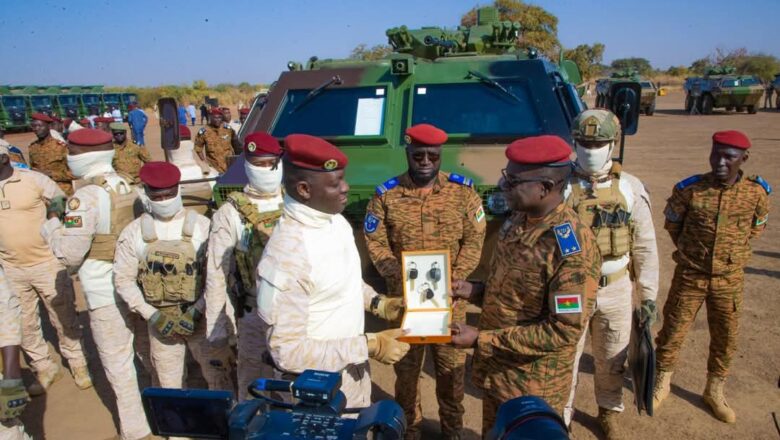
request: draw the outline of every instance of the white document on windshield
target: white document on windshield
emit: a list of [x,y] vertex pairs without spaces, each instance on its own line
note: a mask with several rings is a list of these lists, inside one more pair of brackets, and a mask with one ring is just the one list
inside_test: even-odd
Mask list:
[[383,118],[383,111],[384,97],[378,98],[362,98],[358,99],[357,111],[355,123],[354,135],[358,136],[375,135],[380,135],[381,133]]

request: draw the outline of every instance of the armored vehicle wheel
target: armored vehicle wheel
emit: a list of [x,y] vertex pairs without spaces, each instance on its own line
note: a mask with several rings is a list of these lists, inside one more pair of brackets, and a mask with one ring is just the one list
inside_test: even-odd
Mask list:
[[779,96],[775,98],[776,100],[776,109],[779,110],[780,110],[780,96]]
[[651,116],[653,115],[655,110],[656,104],[657,103],[653,102],[645,109],[645,113],[647,116]]
[[724,109],[727,111],[733,111],[734,109],[734,107],[732,106],[728,106]]
[[744,107],[739,106],[738,105],[735,109],[736,112],[740,112],[744,111]]
[[702,97],[701,112],[703,114],[708,115],[712,113],[714,104],[712,95],[705,95]]
[[686,95],[685,104],[685,111],[686,113],[690,113],[692,109],[694,104],[694,100],[690,95]]
[[754,105],[750,105],[746,107],[749,114],[756,114],[757,112],[757,107]]

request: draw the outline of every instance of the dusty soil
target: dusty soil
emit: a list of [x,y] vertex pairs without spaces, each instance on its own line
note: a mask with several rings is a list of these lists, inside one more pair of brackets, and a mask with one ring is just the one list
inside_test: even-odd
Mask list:
[[[627,407],[621,419],[630,439],[770,439],[779,437],[772,419],[772,412],[780,412],[780,319],[780,302],[777,295],[780,289],[780,229],[772,220],[762,237],[753,243],[754,255],[746,269],[745,298],[737,355],[726,390],[730,404],[739,416],[736,425],[726,425],[713,418],[699,397],[705,385],[709,337],[705,310],[701,311],[683,349],[678,367],[673,380],[672,395],[654,417],[640,416],[632,405],[633,398],[629,378],[625,382],[624,399]],[[755,115],[718,112],[710,116],[688,116],[682,112],[683,96],[678,92],[658,99],[657,113],[651,117],[641,116],[639,134],[627,139],[625,168],[643,180],[651,194],[661,260],[659,306],[665,302],[673,271],[672,244],[663,230],[663,207],[673,185],[681,179],[708,170],[707,160],[712,132],[722,129],[744,130],[753,140],[752,157],[745,167],[748,174],[759,174],[771,183],[780,184],[780,111],[762,111]],[[88,324],[83,299],[79,297],[79,306],[86,336],[86,346],[97,388],[79,392],[69,376],[55,384],[47,395],[34,399],[22,417],[28,431],[37,439],[81,438],[86,439],[106,439],[116,435],[113,399],[88,332]],[[593,359],[587,353],[583,356],[581,380],[577,395],[572,437],[579,439],[602,438],[596,420],[597,409],[593,396]],[[437,438],[439,427],[431,364],[429,359],[421,379],[425,438]],[[469,384],[465,401],[467,438],[478,438],[481,420],[480,392]],[[382,365],[373,365],[374,399],[392,398],[394,380],[393,369]],[[157,121],[151,116],[146,139],[155,157],[161,158]],[[24,147],[33,139],[32,133],[8,134],[6,140]],[[770,218],[778,219],[778,208],[775,202]]]

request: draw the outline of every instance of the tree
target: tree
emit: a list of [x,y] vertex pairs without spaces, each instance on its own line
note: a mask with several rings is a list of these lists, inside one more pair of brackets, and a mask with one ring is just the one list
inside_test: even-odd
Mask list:
[[692,73],[700,75],[704,74],[707,67],[713,64],[712,60],[708,57],[704,57],[693,61],[688,70]]
[[[557,35],[558,18],[541,7],[524,3],[520,0],[494,0],[493,5],[498,9],[501,20],[515,21],[520,23],[520,37],[517,44],[517,48],[526,48],[533,47],[551,59],[556,59],[560,49],[560,45]],[[461,19],[461,25],[468,26],[476,24],[477,20],[477,6],[463,15]]]
[[206,90],[208,87],[206,81],[201,79],[202,80],[197,80],[193,81],[192,88],[196,90]]
[[682,66],[670,66],[665,72],[667,75],[679,77],[683,77],[688,75],[689,71],[688,67]]
[[392,52],[392,47],[388,45],[376,45],[368,49],[366,44],[360,44],[351,51],[349,58],[357,60],[373,61],[385,58],[387,56]]
[[601,70],[600,66],[605,48],[604,44],[600,43],[595,43],[591,46],[586,44],[582,44],[573,49],[564,50],[564,58],[573,61],[578,67],[584,79],[590,79],[599,74]]
[[631,58],[625,58],[617,59],[612,61],[611,66],[614,70],[618,70],[631,69],[635,70],[641,75],[647,75],[651,73],[653,69],[649,61],[644,58],[633,57]]

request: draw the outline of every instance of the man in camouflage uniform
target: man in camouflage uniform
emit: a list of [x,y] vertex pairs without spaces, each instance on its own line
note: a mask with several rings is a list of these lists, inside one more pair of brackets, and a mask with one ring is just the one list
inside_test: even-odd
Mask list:
[[123,174],[131,178],[133,183],[138,184],[139,180],[138,173],[143,164],[151,161],[151,156],[145,146],[132,143],[127,140],[127,128],[121,123],[110,123],[114,144],[113,143],[115,152],[112,166],[117,173]]
[[398,328],[376,333],[364,333],[364,311],[368,310],[382,319],[393,320],[401,314],[402,300],[379,295],[362,280],[360,259],[351,227],[341,213],[346,206],[349,187],[344,179],[348,158],[337,147],[321,139],[309,135],[291,134],[285,138],[284,172],[283,176],[285,190],[283,214],[264,250],[257,272],[256,278],[258,309],[267,341],[268,359],[273,365],[276,377],[292,378],[309,368],[342,373],[341,391],[346,395],[346,406],[351,408],[368,407],[371,403],[371,385],[368,357],[389,364],[396,362],[406,354],[410,346],[395,339],[404,333]]
[[245,172],[249,181],[242,192],[229,193],[227,200],[213,216],[209,238],[205,297],[206,309],[207,335],[212,344],[227,345],[231,336],[238,336],[237,376],[239,401],[248,398],[247,386],[256,378],[271,377],[273,371],[263,358],[266,349],[262,323],[257,313],[257,302],[255,284],[256,269],[265,246],[281,215],[283,201],[281,188],[282,168],[280,162],[281,148],[277,140],[267,133],[257,132],[246,135],[244,143]]
[[560,137],[545,135],[518,140],[508,146],[506,154],[509,161],[500,184],[512,212],[501,228],[486,284],[454,280],[453,295],[457,298],[464,298],[482,306],[479,329],[460,323],[453,324],[453,345],[460,347],[474,347],[473,382],[483,390],[483,436],[494,426],[497,409],[505,401],[524,395],[535,395],[545,399],[558,413],[562,412],[571,389],[573,368],[577,344],[585,330],[595,302],[601,266],[601,261],[593,233],[564,202],[563,189],[571,171],[570,146]]
[[[576,211],[584,225],[590,226],[595,236],[603,261],[597,297],[597,307],[589,323],[595,366],[595,394],[599,409],[598,420],[608,440],[620,438],[616,417],[624,410],[622,399],[623,380],[632,324],[632,280],[628,273],[630,267],[642,301],[640,310],[642,323],[651,326],[656,316],[655,300],[658,288],[659,266],[656,242],[649,197],[641,181],[622,170],[620,164],[611,160],[616,141],[620,136],[620,123],[616,116],[607,110],[597,109],[583,111],[574,121],[572,131],[577,153],[575,175],[565,190],[566,203]],[[573,413],[573,403],[577,380],[577,368],[585,343],[585,334],[578,345],[571,397],[564,412],[565,421],[569,424]]]
[[229,107],[223,107],[221,108],[223,115],[223,119],[225,126],[232,129],[237,134],[242,124],[238,121],[232,120],[232,115],[231,111]]
[[12,291],[10,286],[5,278],[2,268],[0,268],[0,358],[3,362],[0,371],[0,440],[29,440],[30,438],[24,431],[24,427],[18,418],[22,413],[29,399],[22,380],[20,362],[20,347],[22,338],[21,319],[21,310],[18,298]]
[[38,171],[48,176],[55,181],[65,194],[69,196],[73,193],[71,181],[73,177],[68,168],[66,159],[67,151],[66,143],[57,140],[51,136],[49,124],[54,120],[47,115],[40,113],[36,113],[31,116],[33,120],[30,125],[31,129],[37,135],[37,140],[30,144],[28,151],[30,167],[34,170]]
[[240,153],[241,146],[235,131],[223,123],[223,113],[219,108],[215,108],[210,111],[209,125],[199,130],[195,140],[195,151],[202,160],[206,161],[215,169],[220,173],[224,173],[227,169],[227,158],[232,155]]
[[750,140],[743,133],[736,131],[722,131],[714,134],[710,160],[711,172],[690,177],[676,184],[665,208],[665,226],[677,249],[672,256],[677,264],[663,313],[664,323],[656,341],[657,369],[653,404],[656,409],[669,394],[671,376],[684,339],[702,304],[706,303],[710,337],[707,384],[703,396],[704,400],[719,420],[735,424],[736,415],[726,402],[723,390],[731,361],[736,349],[739,319],[743,302],[744,268],[751,255],[750,240],[759,236],[766,226],[768,218],[770,185],[759,176],[745,177],[740,169],[749,156]]
[[[433,250],[448,249],[452,258],[452,279],[465,279],[476,269],[481,257],[486,221],[480,196],[473,190],[471,180],[460,175],[440,171],[442,145],[448,139],[445,132],[429,124],[420,124],[409,128],[406,132],[408,171],[383,183],[369,204],[364,224],[364,232],[370,257],[376,268],[387,281],[388,293],[399,297],[403,295],[402,274],[407,268],[401,268],[401,252],[406,251]],[[447,344],[430,345],[435,359],[436,389],[442,432],[445,438],[452,439],[460,438],[463,425],[464,380],[466,352]],[[396,374],[395,399],[404,410],[408,424],[406,434],[407,440],[420,438],[419,426],[422,420],[419,379],[424,361],[426,345],[414,345],[406,356],[394,366]],[[455,302],[453,313],[453,322],[465,323],[466,307],[465,302]]]

